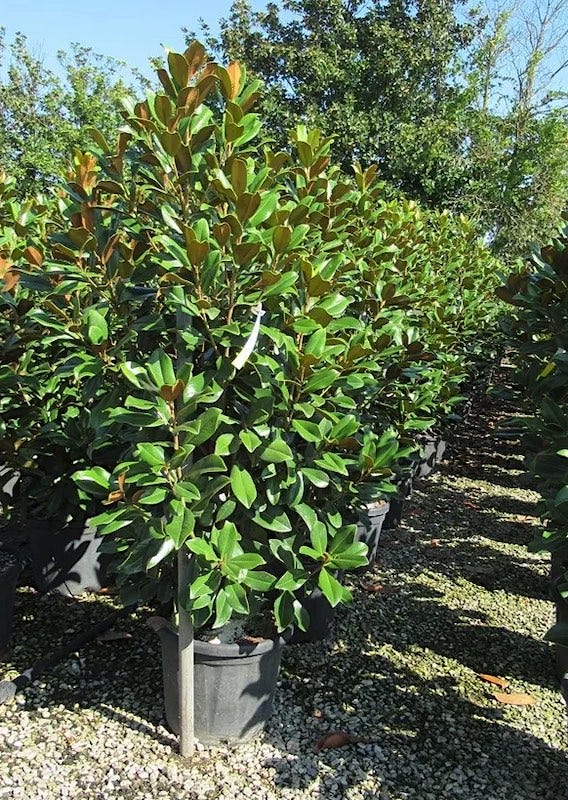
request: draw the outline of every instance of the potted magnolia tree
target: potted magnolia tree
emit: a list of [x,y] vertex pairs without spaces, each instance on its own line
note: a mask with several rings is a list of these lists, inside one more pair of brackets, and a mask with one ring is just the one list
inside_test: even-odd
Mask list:
[[[48,241],[40,264],[29,264],[20,279],[35,289],[47,326],[56,319],[66,327],[66,352],[59,355],[54,375],[66,380],[70,370],[83,398],[93,447],[116,458],[75,470],[74,480],[83,497],[106,507],[91,520],[117,561],[117,579],[125,598],[173,603],[168,627],[163,626],[165,669],[174,696],[167,702],[171,727],[178,727],[176,667],[167,661],[177,623],[189,618],[195,630],[223,631],[236,616],[248,621],[235,642],[195,642],[196,693],[208,706],[196,706],[196,730],[199,738],[242,740],[256,733],[270,711],[281,647],[280,634],[293,625],[305,630],[309,619],[301,600],[318,588],[332,607],[351,598],[336,574],[366,564],[366,545],[356,540],[356,517],[366,486],[384,487],[397,449],[377,436],[358,410],[357,397],[374,384],[381,369],[381,352],[372,348],[373,332],[348,313],[358,307],[361,264],[349,255],[351,228],[361,220],[360,194],[338,170],[328,169],[329,140],[300,126],[292,138],[293,157],[257,144],[261,121],[251,110],[258,88],[236,63],[225,68],[207,61],[202,46],[195,42],[184,54],[168,53],[168,69],[158,71],[164,90],[128,107],[116,147],[99,136],[91,154],[77,155],[65,207],[66,223]],[[219,660],[243,671],[235,681],[209,663]],[[211,683],[213,673],[222,677],[222,686]],[[247,700],[235,709],[236,696]]]

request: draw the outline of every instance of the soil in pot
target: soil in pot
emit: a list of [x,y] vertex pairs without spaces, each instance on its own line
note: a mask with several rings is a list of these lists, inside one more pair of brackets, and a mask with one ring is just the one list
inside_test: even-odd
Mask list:
[[35,586],[42,592],[56,591],[67,596],[79,595],[90,590],[95,592],[107,584],[106,569],[110,559],[99,551],[101,540],[96,534],[95,530],[89,527],[88,520],[78,519],[63,523],[53,520],[35,520],[28,523],[28,540]]
[[[284,642],[283,638],[255,640],[245,638],[239,642],[228,644],[194,640],[194,673],[195,735],[203,744],[216,745],[225,742],[236,744],[244,743],[260,734],[273,711],[273,702]],[[165,708],[168,725],[174,733],[179,734],[178,635],[165,619],[153,618],[150,622],[161,638]]]
[[15,597],[18,578],[21,570],[21,561],[15,554],[5,550],[0,550],[0,658],[2,658],[2,654],[7,652],[9,647],[13,625],[13,614]]

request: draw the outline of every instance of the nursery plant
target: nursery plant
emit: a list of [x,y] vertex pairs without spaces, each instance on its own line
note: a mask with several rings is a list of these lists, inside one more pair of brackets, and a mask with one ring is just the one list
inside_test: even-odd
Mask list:
[[[252,110],[259,88],[237,63],[225,68],[207,61],[202,47],[195,42],[185,54],[168,53],[168,68],[158,72],[163,90],[138,103],[128,102],[117,142],[108,142],[96,131],[90,152],[76,154],[74,174],[58,198],[57,218],[45,243],[21,259],[16,297],[32,292],[34,305],[25,313],[26,352],[37,351],[33,371],[54,370],[46,388],[54,410],[41,427],[49,448],[61,444],[84,502],[95,500],[107,508],[93,520],[120,560],[120,581],[131,596],[167,598],[172,592],[173,555],[180,547],[192,551],[194,573],[187,603],[197,624],[224,624],[233,613],[248,613],[255,592],[275,592],[274,611],[278,629],[308,621],[294,595],[318,585],[333,605],[349,597],[334,573],[364,563],[364,548],[354,541],[356,510],[392,491],[393,466],[416,446],[411,433],[428,428],[456,397],[467,338],[491,310],[483,304],[494,264],[463,220],[422,212],[414,203],[383,200],[375,169],[355,168],[354,182],[329,165],[330,139],[300,126],[291,136],[291,154],[273,151],[260,137],[262,122]],[[8,375],[21,377],[24,364],[19,359]],[[46,415],[47,399],[39,396],[34,406]]]
[[568,444],[568,361],[566,357],[568,309],[568,266],[565,235],[539,251],[534,252],[521,271],[512,274],[499,290],[499,295],[513,306],[513,311],[506,320],[505,330],[517,352],[517,377],[520,385],[532,403],[532,415],[522,420],[525,431],[524,442],[528,469],[534,477],[543,496],[542,510],[544,519],[552,521],[552,530],[538,538],[542,545],[554,542],[560,544],[568,535],[568,518],[563,507],[564,488],[568,481],[568,462],[565,455]]
[[560,611],[568,596],[567,568],[568,522],[568,366],[567,353],[568,289],[567,230],[549,245],[533,253],[521,271],[511,275],[499,291],[500,296],[514,307],[505,327],[512,343],[517,351],[518,366],[517,375],[519,384],[531,403],[531,415],[520,420],[525,432],[523,438],[526,466],[541,495],[539,512],[545,526],[536,536],[530,547],[535,552],[551,552],[553,561],[553,592],[556,597],[560,623],[549,634],[549,638],[562,644],[568,644],[567,614]]
[[[57,351],[50,352],[55,382],[74,386],[78,418],[85,424],[92,467],[75,471],[75,481],[85,499],[95,499],[107,508],[92,520],[119,557],[119,580],[128,597],[169,599],[174,591],[173,556],[182,547],[192,552],[192,574],[184,599],[196,625],[224,625],[233,614],[249,615],[260,595],[271,593],[277,630],[308,623],[295,593],[318,586],[333,606],[350,598],[335,572],[365,564],[365,546],[355,541],[355,509],[371,484],[375,497],[390,489],[388,478],[398,450],[395,433],[370,431],[358,411],[354,394],[372,384],[380,367],[380,356],[364,345],[370,332],[346,314],[355,297],[360,267],[342,254],[354,203],[340,200],[351,188],[328,165],[329,140],[300,128],[293,137],[297,161],[256,142],[262,124],[251,109],[257,89],[236,63],[226,68],[207,62],[201,45],[195,44],[184,54],[168,53],[168,70],[158,73],[165,91],[128,106],[116,148],[94,132],[97,148],[76,157],[75,173],[58,205],[63,221],[49,238],[40,262],[20,271],[21,290],[35,291],[36,307],[26,315],[31,330],[39,318],[38,338],[51,330]],[[115,450],[115,464],[96,465],[97,453]]]

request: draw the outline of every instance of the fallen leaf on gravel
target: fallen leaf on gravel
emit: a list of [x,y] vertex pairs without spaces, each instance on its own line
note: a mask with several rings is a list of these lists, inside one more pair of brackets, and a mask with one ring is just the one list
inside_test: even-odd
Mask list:
[[324,749],[332,749],[359,742],[360,738],[344,731],[339,731],[327,734],[314,745],[313,750],[316,754],[317,753]]
[[396,593],[396,588],[391,586],[375,583],[369,582],[367,583],[361,583],[361,588],[368,592],[373,593],[379,593],[387,595]]
[[494,696],[497,701],[504,704],[519,705],[519,706],[532,705],[536,703],[536,699],[530,695],[523,693],[503,693],[495,692]]
[[132,638],[132,634],[123,631],[109,630],[102,633],[97,637],[96,641],[99,643],[128,639]]
[[479,673],[478,677],[485,681],[496,685],[503,689],[509,687],[509,681],[503,678],[487,674],[483,674]]
[[419,515],[423,513],[422,509],[418,507],[411,507],[407,509],[405,509],[405,516],[410,516]]

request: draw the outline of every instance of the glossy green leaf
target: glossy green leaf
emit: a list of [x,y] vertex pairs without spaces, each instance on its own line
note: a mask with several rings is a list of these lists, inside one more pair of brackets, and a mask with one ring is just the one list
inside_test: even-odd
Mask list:
[[248,615],[250,610],[246,591],[241,585],[232,583],[234,584],[227,584],[224,588],[228,603],[235,612],[242,615]]
[[253,431],[245,430],[241,430],[239,433],[239,438],[242,442],[249,453],[253,453],[262,443],[262,441]]
[[87,331],[87,337],[92,344],[99,346],[108,340],[109,334],[108,324],[104,316],[96,309],[92,307],[85,310],[85,320]]
[[252,477],[247,470],[235,464],[231,469],[230,480],[231,488],[238,501],[249,510],[257,497],[257,491]]
[[241,553],[231,558],[231,565],[239,569],[252,570],[264,564],[265,560],[258,553]]
[[215,454],[222,456],[226,456],[237,450],[239,441],[238,437],[231,433],[223,433],[216,438],[215,445]]
[[324,452],[320,459],[314,459],[314,464],[315,464],[323,469],[345,476],[349,474],[346,464],[346,460],[337,454],[329,452]]
[[292,427],[305,441],[316,443],[320,443],[322,439],[322,434],[317,424],[309,421],[293,419],[292,422]]
[[303,569],[297,569],[295,570],[287,571],[276,581],[274,588],[279,590],[283,590],[293,592],[297,591],[302,586],[303,586],[309,577],[309,573]]
[[221,588],[215,599],[215,619],[212,628],[219,628],[224,626],[230,619],[233,613],[233,608],[225,590]]
[[253,518],[254,522],[265,529],[277,532],[284,533],[291,531],[292,527],[288,516],[281,508],[268,506],[267,508],[261,511],[257,511]]
[[186,543],[187,548],[194,554],[204,557],[208,561],[215,562],[219,559],[217,555],[210,544],[202,538],[190,538]]
[[329,602],[332,607],[336,606],[341,602],[347,602],[351,597],[350,593],[341,584],[327,569],[323,568],[320,572],[318,578],[318,585],[322,592]]
[[167,489],[159,487],[153,487],[143,492],[138,501],[139,504],[144,505],[155,505],[164,502],[168,496],[169,492]]
[[257,591],[265,593],[272,589],[276,580],[275,576],[265,571],[257,570],[248,571],[242,582],[247,586],[255,591]]
[[172,553],[175,548],[174,542],[169,538],[163,540],[158,551],[149,559],[146,565],[146,569],[149,570],[153,568],[163,561],[166,557]]
[[310,529],[309,533],[312,546],[319,558],[324,555],[327,549],[327,544],[328,540],[326,527],[324,523],[318,520]]
[[330,481],[329,476],[323,471],[311,468],[304,468],[300,469],[302,473],[308,481],[318,488],[324,488],[328,486]]
[[191,584],[189,588],[189,596],[191,600],[205,595],[211,595],[215,593],[221,584],[222,576],[218,570],[214,570],[203,575],[199,575]]
[[272,463],[281,463],[291,461],[293,460],[293,454],[288,444],[280,439],[276,439],[263,446],[259,454],[262,460]]
[[282,632],[292,624],[294,617],[294,608],[293,603],[294,599],[292,594],[285,591],[276,600],[274,606],[274,615],[278,632]]
[[110,475],[107,471],[100,467],[95,467],[88,470],[84,470],[78,471],[73,474],[73,479],[76,485],[88,494],[98,497],[106,497],[110,490]]
[[164,465],[165,461],[165,455],[162,447],[149,443],[141,443],[137,445],[137,452],[139,456],[143,461],[151,466],[155,466]]
[[368,548],[366,544],[362,542],[355,542],[344,549],[336,548],[331,558],[331,564],[341,570],[351,570],[368,565]]
[[319,370],[310,377],[305,386],[305,392],[315,392],[329,387],[336,381],[340,373],[334,369],[328,368]]

